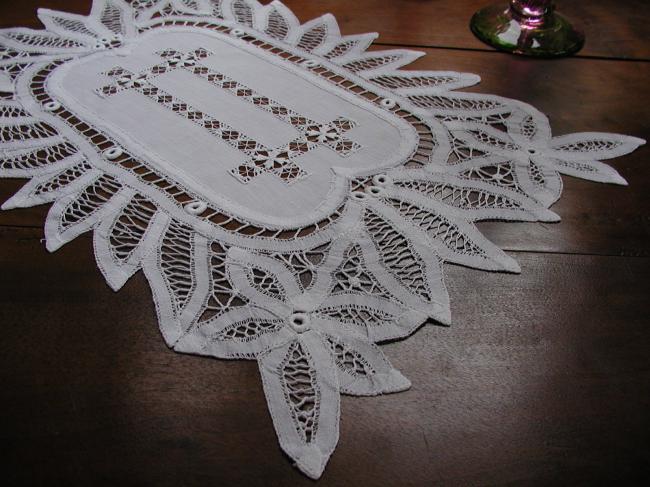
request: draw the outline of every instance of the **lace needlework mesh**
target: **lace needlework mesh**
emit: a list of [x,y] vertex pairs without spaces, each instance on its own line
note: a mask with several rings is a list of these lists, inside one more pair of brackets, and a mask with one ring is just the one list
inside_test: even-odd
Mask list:
[[483,220],[559,221],[549,207],[562,195],[562,175],[619,185],[626,181],[605,161],[630,153],[645,141],[623,135],[589,132],[554,137],[548,118],[528,104],[502,97],[461,91],[479,81],[477,75],[447,71],[401,70],[422,54],[407,50],[368,50],[376,34],[343,35],[331,14],[303,24],[279,1],[264,5],[254,0],[94,0],[89,16],[39,10],[44,29],[13,28],[0,30],[0,176],[30,180],[3,205],[3,210],[52,203],[45,225],[46,246],[51,252],[85,232],[92,232],[97,264],[110,286],[117,291],[136,271],[143,270],[152,290],[160,330],[168,346],[177,352],[257,361],[272,420],[283,449],[302,473],[318,479],[337,445],[341,393],[368,396],[399,392],[411,385],[390,363],[378,345],[385,341],[406,338],[425,322],[450,324],[450,306],[443,275],[444,264],[458,264],[481,270],[519,272],[516,262],[484,237],[474,223]]

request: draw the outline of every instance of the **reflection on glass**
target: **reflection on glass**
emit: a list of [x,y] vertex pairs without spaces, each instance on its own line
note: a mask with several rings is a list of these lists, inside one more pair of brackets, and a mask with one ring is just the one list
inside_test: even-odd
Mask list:
[[509,5],[501,4],[489,6],[475,13],[471,21],[471,29],[478,38],[490,45],[502,50],[518,54],[545,57],[567,56],[578,51],[584,45],[584,35],[578,30],[565,18],[556,12],[553,0],[511,0]]

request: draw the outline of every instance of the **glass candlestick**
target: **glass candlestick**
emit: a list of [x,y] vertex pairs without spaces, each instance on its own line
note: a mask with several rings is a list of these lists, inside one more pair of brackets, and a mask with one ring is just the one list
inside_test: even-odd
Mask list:
[[553,0],[511,0],[509,5],[501,4],[489,6],[476,12],[471,21],[471,28],[475,35],[484,42],[498,49],[518,54],[543,57],[551,57],[566,56],[574,53],[581,49],[584,43],[584,35],[578,30],[564,17],[555,11],[555,6]]

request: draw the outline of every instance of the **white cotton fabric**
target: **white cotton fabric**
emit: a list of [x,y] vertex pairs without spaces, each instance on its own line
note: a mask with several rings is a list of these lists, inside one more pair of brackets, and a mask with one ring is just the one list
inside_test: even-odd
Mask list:
[[404,391],[411,384],[384,356],[377,344],[407,337],[426,321],[450,324],[449,301],[441,269],[450,262],[486,271],[520,272],[518,264],[477,231],[476,220],[559,221],[549,208],[562,194],[561,174],[615,184],[627,184],[615,170],[601,161],[629,153],[645,141],[627,136],[593,132],[553,137],[547,117],[527,104],[497,96],[453,91],[479,82],[475,75],[445,71],[403,71],[422,53],[406,50],[366,51],[376,34],[342,36],[334,18],[329,14],[302,25],[279,1],[264,6],[253,0],[95,0],[89,17],[40,9],[45,30],[7,29],[0,31],[0,176],[31,179],[3,208],[7,209],[52,203],[44,228],[50,251],[91,229],[97,263],[110,286],[117,291],[134,273],[142,269],[151,286],[162,336],[174,351],[224,358],[257,359],[270,412],[281,446],[304,474],[318,479],[338,441],[340,394],[375,395]]

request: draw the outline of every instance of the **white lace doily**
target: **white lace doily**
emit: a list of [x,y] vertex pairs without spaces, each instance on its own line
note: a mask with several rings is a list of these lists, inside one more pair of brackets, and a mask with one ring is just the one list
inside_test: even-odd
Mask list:
[[177,352],[258,360],[268,404],[281,447],[307,476],[318,479],[338,440],[339,394],[374,395],[405,390],[411,385],[385,358],[376,343],[406,337],[428,320],[450,323],[449,301],[443,279],[443,262],[492,271],[520,272],[517,263],[479,233],[473,223],[485,219],[555,222],[560,218],[547,208],[559,198],[562,188],[560,173],[601,182],[626,184],[615,170],[599,161],[629,153],[645,141],[620,135],[587,132],[553,138],[547,118],[528,104],[496,96],[449,91],[478,83],[478,76],[454,72],[400,70],[422,54],[410,50],[367,51],[376,34],[342,36],[334,18],[328,14],[303,25],[279,1],[263,6],[253,0],[95,0],[89,17],[43,10],[38,13],[47,30],[9,29],[0,31],[0,175],[32,179],[2,207],[6,209],[53,202],[44,227],[49,251],[92,229],[97,263],[113,290],[141,268],[150,282],[164,340]]

